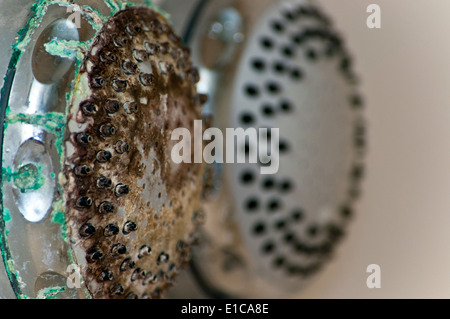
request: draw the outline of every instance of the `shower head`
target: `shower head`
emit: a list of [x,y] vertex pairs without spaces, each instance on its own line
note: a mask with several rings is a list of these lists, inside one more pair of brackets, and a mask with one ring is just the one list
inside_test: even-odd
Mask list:
[[[1,119],[4,126],[2,137],[2,214],[0,220],[2,260],[0,272],[0,296],[26,298],[159,298],[173,282],[180,268],[188,262],[190,248],[196,241],[196,228],[203,220],[200,205],[203,182],[203,164],[176,164],[170,160],[171,131],[179,127],[191,128],[194,121],[202,118],[201,105],[204,98],[197,94],[198,71],[192,65],[189,52],[167,22],[165,13],[146,1],[135,4],[123,1],[61,1],[34,2],[27,24],[20,31],[12,52],[1,95]],[[4,12],[21,4],[15,1],[3,1]],[[8,20],[0,13],[0,24]]]
[[[306,286],[331,258],[346,231],[360,193],[361,179],[364,173],[365,127],[362,111],[362,98],[358,90],[358,79],[352,69],[352,59],[340,35],[315,1],[258,1],[258,6],[251,0],[194,1],[177,10],[178,1],[166,0],[161,4],[172,16],[175,26],[192,50],[193,61],[200,69],[201,79],[198,85],[199,91],[211,97],[204,110],[205,115],[213,114],[213,125],[222,128],[280,128],[280,160],[278,174],[262,175],[259,170],[265,163],[216,165],[214,169],[214,181],[208,192],[211,196],[202,204],[206,214],[206,224],[201,231],[200,245],[194,251],[192,270],[197,281],[211,296],[254,297],[291,297]],[[191,20],[185,20],[186,13],[191,12]]]

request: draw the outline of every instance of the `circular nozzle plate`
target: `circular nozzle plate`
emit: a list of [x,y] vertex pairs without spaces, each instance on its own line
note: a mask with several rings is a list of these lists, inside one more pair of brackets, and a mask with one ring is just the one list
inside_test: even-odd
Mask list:
[[[202,284],[222,294],[241,297],[268,297],[291,296],[302,289],[329,261],[347,230],[360,190],[360,181],[364,171],[365,127],[362,112],[362,99],[356,86],[358,81],[352,69],[352,60],[341,37],[332,25],[330,19],[311,1],[267,1],[257,17],[253,10],[254,2],[243,0],[204,10],[210,15],[197,24],[199,29],[228,23],[214,19],[221,16],[220,12],[233,9],[246,19],[243,23],[249,27],[238,37],[246,41],[236,50],[236,57],[225,67],[215,69],[204,65],[201,74],[219,74],[222,81],[217,84],[216,99],[211,102],[216,125],[223,128],[269,129],[268,142],[280,152],[269,163],[259,156],[257,163],[247,164],[224,164],[219,195],[204,205],[208,218],[202,233],[200,247],[195,250],[194,271]],[[196,58],[195,63],[201,65],[207,51],[198,52],[205,42],[200,36],[206,34],[197,30],[198,36],[194,38],[193,54]],[[244,148],[248,155],[257,154],[261,146],[248,143]],[[274,174],[264,174],[262,168],[280,166]],[[271,129],[278,129],[280,134],[270,136]],[[206,43],[217,41],[215,37],[207,39]]]
[[[65,136],[66,154],[64,170],[67,217],[71,239],[76,239],[75,250],[77,258],[83,265],[82,270],[89,289],[95,297],[110,297],[114,295],[156,295],[170,284],[178,268],[187,261],[186,250],[193,240],[190,236],[194,232],[195,220],[201,192],[202,166],[185,164],[175,165],[170,157],[171,131],[179,127],[189,127],[201,116],[195,90],[196,76],[189,59],[189,53],[181,47],[179,38],[172,32],[168,24],[153,11],[141,8],[134,8],[121,11],[108,21],[97,36],[82,66],[68,118],[68,129]],[[115,279],[105,280],[105,272]]]

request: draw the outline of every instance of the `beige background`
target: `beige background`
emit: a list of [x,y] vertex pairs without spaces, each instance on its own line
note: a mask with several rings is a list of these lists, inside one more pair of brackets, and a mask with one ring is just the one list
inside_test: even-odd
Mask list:
[[[320,0],[346,38],[349,45],[355,56],[357,69],[364,77],[364,89],[368,103],[367,114],[370,130],[370,153],[368,159],[369,174],[365,184],[365,195],[359,207],[359,215],[336,259],[300,297],[311,298],[450,298],[450,17],[450,0],[425,0]],[[372,31],[366,27],[366,7],[372,3],[378,3],[382,9],[382,29]],[[369,290],[366,285],[366,267],[374,262],[382,267],[382,289]]]

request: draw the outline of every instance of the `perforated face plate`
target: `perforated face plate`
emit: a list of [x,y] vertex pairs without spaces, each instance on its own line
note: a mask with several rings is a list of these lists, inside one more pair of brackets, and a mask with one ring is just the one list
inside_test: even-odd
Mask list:
[[360,180],[363,172],[364,124],[361,114],[361,99],[355,86],[356,80],[351,68],[351,60],[338,33],[331,26],[329,18],[308,1],[284,1],[268,6],[249,34],[234,77],[227,127],[280,128],[280,169],[276,175],[260,175],[260,164],[234,164],[225,166],[223,191],[219,199],[206,205],[209,213],[218,210],[222,213],[210,213],[201,248],[197,251],[196,268],[209,284],[229,294],[248,297],[277,296],[298,291],[316,274],[330,258],[345,232],[349,220],[353,213],[353,205],[360,193]]
[[[105,24],[95,40],[83,64],[75,92],[75,97],[69,113],[66,138],[65,179],[67,218],[76,254],[89,290],[96,297],[139,297],[143,296],[158,297],[173,280],[178,268],[187,261],[187,253],[192,240],[201,190],[202,166],[184,164],[176,166],[170,158],[170,141],[172,129],[179,127],[190,128],[200,116],[199,104],[195,100],[195,84],[198,76],[190,63],[188,52],[181,48],[179,39],[161,17],[149,9],[131,8],[119,12]],[[86,86],[91,93],[87,95]]]

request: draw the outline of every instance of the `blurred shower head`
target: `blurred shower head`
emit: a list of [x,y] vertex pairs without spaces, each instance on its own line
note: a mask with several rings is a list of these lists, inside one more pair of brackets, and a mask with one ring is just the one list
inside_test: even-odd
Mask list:
[[[352,69],[352,59],[340,35],[333,26],[331,20],[319,7],[315,1],[258,1],[258,5],[249,0],[192,1],[179,8],[177,0],[165,0],[162,5],[171,14],[177,30],[184,35],[186,43],[191,49],[194,63],[199,66],[201,77],[198,87],[199,92],[210,95],[210,99],[204,110],[204,115],[212,115],[214,126],[222,128],[280,128],[280,155],[279,172],[273,175],[261,175],[260,168],[265,163],[215,165],[208,199],[202,203],[206,214],[206,224],[201,231],[200,245],[194,251],[192,270],[200,285],[212,296],[254,297],[287,297],[299,292],[323,267],[330,259],[345,233],[354,210],[354,205],[360,194],[360,181],[364,172],[365,128],[362,112],[362,98],[358,90],[358,79]],[[191,20],[185,20],[186,12],[192,13]]]

